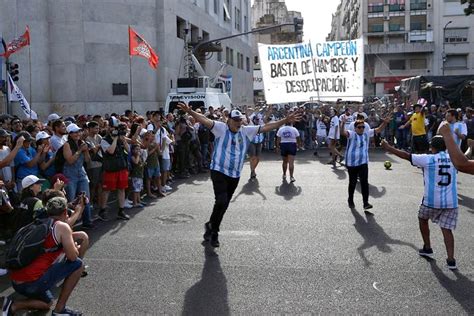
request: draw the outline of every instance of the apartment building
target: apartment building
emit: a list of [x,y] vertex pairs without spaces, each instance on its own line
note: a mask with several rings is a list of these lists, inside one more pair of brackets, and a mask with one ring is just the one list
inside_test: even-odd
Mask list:
[[[449,75],[472,74],[474,66],[474,57],[471,52],[474,48],[474,18],[464,16],[464,7],[456,0],[342,0],[337,12],[333,16],[332,32],[328,35],[328,40],[345,40],[356,37],[363,37],[365,45],[365,96],[381,95],[392,93],[401,80],[405,78],[420,75]],[[347,33],[348,28],[353,31]]]

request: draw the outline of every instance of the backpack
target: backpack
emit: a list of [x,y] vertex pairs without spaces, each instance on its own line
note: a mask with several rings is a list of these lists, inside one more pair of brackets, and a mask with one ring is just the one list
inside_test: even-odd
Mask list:
[[30,264],[39,256],[45,253],[53,252],[59,250],[60,246],[52,247],[54,248],[45,249],[43,245],[48,235],[51,233],[54,220],[50,218],[38,219],[26,226],[22,228],[16,233],[6,251],[5,265],[8,269],[13,270],[24,268]]

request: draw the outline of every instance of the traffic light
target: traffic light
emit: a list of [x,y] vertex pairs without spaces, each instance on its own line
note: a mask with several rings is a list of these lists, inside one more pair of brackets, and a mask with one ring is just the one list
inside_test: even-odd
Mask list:
[[294,25],[295,33],[302,36],[303,34],[303,26],[304,22],[302,18],[299,18],[295,17],[294,20]]
[[13,81],[18,81],[19,79],[19,65],[15,63],[8,63],[7,66],[7,70],[9,73]]

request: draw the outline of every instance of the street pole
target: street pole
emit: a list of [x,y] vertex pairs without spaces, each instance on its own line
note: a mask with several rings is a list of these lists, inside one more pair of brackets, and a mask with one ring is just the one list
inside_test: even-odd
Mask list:
[[442,74],[444,77],[445,71],[446,53],[445,50],[446,37],[445,35],[447,26],[453,22],[454,21],[450,21],[448,22],[447,22],[443,29],[443,45],[442,62]]
[[133,89],[132,72],[132,55],[130,55],[129,58],[129,66],[130,70],[129,74],[130,80],[130,101],[131,109],[132,113],[134,111],[133,102]]
[[29,68],[29,88],[30,106],[30,121],[31,119],[33,109],[32,86],[32,74],[31,51],[31,41],[29,46],[28,44],[28,50]]

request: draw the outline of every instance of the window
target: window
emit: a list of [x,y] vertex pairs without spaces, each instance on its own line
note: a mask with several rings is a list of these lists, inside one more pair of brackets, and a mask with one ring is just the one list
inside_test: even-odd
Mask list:
[[228,47],[226,47],[226,63],[231,66],[234,66],[234,50]]
[[392,70],[404,70],[406,69],[405,60],[403,59],[399,59],[401,60],[390,60],[389,63],[389,68]]
[[112,83],[112,95],[128,95],[128,84],[126,83]]
[[248,17],[246,16],[244,16],[244,32],[248,32],[249,31],[248,24]]
[[239,31],[241,31],[241,12],[236,6],[235,11],[234,17],[235,19],[235,29]]
[[254,56],[254,64],[259,64],[259,56],[257,55],[258,56]]
[[249,72],[250,72],[250,67],[251,69],[250,64],[250,58],[248,57],[246,57],[246,71]]
[[244,58],[243,54],[238,53],[238,68],[243,70],[244,68]]
[[205,12],[208,13],[209,13],[209,0],[205,0]]
[[222,62],[222,52],[220,51],[218,52],[217,53],[217,60],[220,62]]
[[384,30],[384,25],[382,24],[371,24],[373,25],[369,25],[369,32],[375,33],[376,32],[383,32]]
[[219,14],[219,0],[214,0],[214,12],[215,14]]
[[468,28],[449,28],[445,30],[445,35],[444,35],[446,44],[447,43],[454,43],[467,42],[468,40]]
[[426,69],[427,67],[427,60],[425,59],[411,59],[410,62],[410,68],[413,69]]
[[185,39],[185,31],[184,31],[186,27],[186,21],[183,19],[177,16],[177,23],[176,21],[177,27],[177,37],[181,39]]
[[445,68],[467,68],[467,65],[468,55],[447,55],[446,57],[446,61],[444,65]]
[[404,25],[398,24],[389,24],[389,31],[404,31]]
[[411,0],[410,5],[411,10],[426,10],[427,8],[427,1],[425,0]]
[[368,7],[368,13],[373,13],[382,12],[384,11],[384,7],[383,3],[379,4],[369,4]]
[[422,22],[411,22],[410,30],[413,31],[427,30],[426,29],[426,24]]
[[230,10],[229,12],[230,4],[230,0],[224,0],[223,5],[223,17],[224,21],[230,21],[231,19]]

